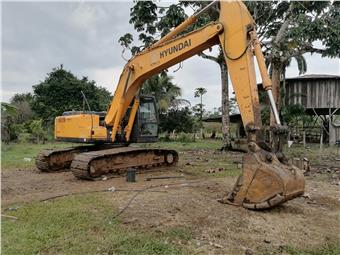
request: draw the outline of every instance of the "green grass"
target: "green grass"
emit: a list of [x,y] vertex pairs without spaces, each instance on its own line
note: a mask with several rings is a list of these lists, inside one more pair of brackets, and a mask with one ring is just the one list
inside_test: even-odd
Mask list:
[[[237,164],[233,163],[234,161],[233,154],[226,152],[220,152],[219,150],[222,145],[222,140],[205,139],[207,140],[198,140],[195,142],[190,142],[186,143],[180,142],[159,142],[151,144],[139,144],[138,146],[149,148],[161,148],[172,149],[183,153],[179,155],[180,161],[180,167],[183,172],[184,173],[194,177],[200,178],[219,177],[217,178],[230,177],[238,177],[241,173],[241,169],[237,169]],[[216,169],[223,168],[223,171],[217,171],[214,173],[208,173],[207,170],[212,169],[218,170]],[[194,151],[194,154],[190,153]]]
[[6,218],[2,218],[2,248],[3,254],[82,254],[177,254],[189,253],[188,251],[171,243],[171,240],[185,239],[188,240],[192,238],[188,230],[179,228],[169,229],[167,233],[161,234],[157,234],[150,232],[144,232],[132,230],[111,217],[117,212],[117,208],[110,204],[109,194],[99,194],[95,195],[88,195],[64,198],[53,201],[45,202],[35,202],[20,208],[17,211],[5,212],[9,215],[17,217],[19,220],[13,220]]
[[[199,139],[195,142],[190,142],[186,143],[180,142],[159,142],[151,144],[139,144],[138,146],[149,148],[161,148],[172,149],[183,153],[179,155],[182,169],[184,173],[197,177],[235,177],[240,175],[241,171],[234,162],[233,153],[225,152],[220,152],[219,150],[222,146],[222,141],[218,140],[208,139],[204,140]],[[207,173],[206,171],[210,169],[217,169],[219,168],[223,168],[223,171],[218,171],[214,173]]]
[[54,148],[61,148],[70,147],[74,145],[70,143],[57,143],[35,144],[26,144],[12,143],[8,145],[3,143],[2,142],[1,149],[1,164],[2,170],[8,170],[15,169],[19,168],[24,169],[33,167],[35,164],[35,158],[40,151],[44,149]]
[[321,151],[318,144],[308,144],[305,149],[302,145],[298,144],[294,144],[289,150],[286,146],[284,149],[284,151],[289,158],[297,157],[298,158],[305,157],[309,159],[312,164],[323,164],[328,160],[335,160],[335,158],[340,158],[340,148],[334,147],[336,146],[331,147],[324,145],[322,150]]
[[309,249],[300,249],[290,246],[285,247],[284,249],[288,254],[293,255],[336,255],[340,254],[340,244],[327,244],[326,246]]
[[174,227],[167,230],[168,231],[164,234],[167,236],[171,239],[183,241],[188,241],[192,239],[193,238],[193,234],[191,229],[186,227]]
[[[232,154],[225,152],[217,152],[215,153],[207,152],[200,155],[185,154],[180,155],[180,158],[183,172],[192,176],[203,178],[216,177],[221,177],[219,178],[228,177],[235,177],[241,175],[241,169],[238,168],[236,163],[233,163],[234,161]],[[206,171],[212,170],[212,169],[216,171],[215,173],[210,173]],[[222,171],[218,171],[218,169],[223,169]]]

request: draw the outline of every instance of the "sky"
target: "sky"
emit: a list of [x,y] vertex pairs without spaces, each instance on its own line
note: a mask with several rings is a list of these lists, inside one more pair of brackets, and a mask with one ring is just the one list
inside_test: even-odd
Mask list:
[[[127,33],[137,35],[129,21],[129,15],[133,2],[113,2],[2,2],[1,26],[2,30],[1,42],[2,46],[1,53],[1,101],[8,101],[16,93],[32,92],[32,86],[44,80],[47,73],[51,72],[52,68],[58,67],[62,64],[65,69],[70,71],[80,78],[85,76],[106,88],[113,94],[121,71],[126,62],[122,57],[122,48],[118,42],[119,37]],[[198,87],[206,87],[207,93],[202,100],[208,110],[221,106],[220,71],[218,65],[211,61],[195,56],[183,62],[182,68],[177,71],[178,66],[169,69],[169,75],[174,76],[174,81],[182,90],[182,98],[189,100],[194,105],[199,103],[199,99],[194,97],[194,90]],[[340,63],[338,59],[321,58],[318,54],[311,55],[306,53],[308,67],[307,74],[333,74],[340,75]],[[293,77],[298,76],[297,66],[294,61],[287,71],[287,77]],[[126,53],[125,58],[130,57]],[[261,81],[258,75],[258,82]]]

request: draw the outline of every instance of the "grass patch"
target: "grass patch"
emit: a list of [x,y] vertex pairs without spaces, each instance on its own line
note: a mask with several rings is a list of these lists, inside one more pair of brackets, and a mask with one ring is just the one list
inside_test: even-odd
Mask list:
[[35,164],[35,158],[40,151],[46,149],[51,149],[71,147],[75,144],[69,143],[57,143],[35,144],[26,144],[12,143],[8,145],[3,143],[2,142],[1,149],[1,164],[2,170],[8,170],[15,169],[19,168],[24,169],[33,167]]
[[[207,140],[198,140],[195,142],[181,143],[183,142],[159,142],[152,144],[139,144],[139,146],[146,148],[160,148],[173,149],[179,152],[183,152],[179,155],[181,164],[181,169],[187,174],[197,177],[235,177],[240,175],[241,171],[234,162],[233,154],[226,152],[218,152],[222,145],[222,140],[205,139]],[[219,169],[220,167],[224,171],[217,171],[214,173],[207,173],[207,170],[212,169]]]
[[[238,159],[235,159],[233,154],[226,152],[219,152],[211,150],[199,152],[185,152],[180,155],[181,169],[186,173],[193,176],[206,178],[209,177],[236,177],[241,173],[241,169],[238,168],[238,164],[233,162]],[[216,170],[213,174],[211,170]],[[223,171],[218,171],[220,169]]]
[[284,251],[291,255],[336,255],[340,254],[340,244],[328,244],[322,247],[318,247],[313,249],[300,249],[290,246],[285,247]]
[[151,232],[138,232],[122,225],[117,220],[113,220],[112,216],[117,212],[116,208],[108,203],[109,199],[104,194],[88,195],[64,198],[49,202],[43,203],[36,202],[9,213],[18,218],[16,221],[3,218],[2,225],[2,250],[4,254],[106,254],[182,254],[188,252],[182,248],[166,242],[167,239],[172,239],[178,236],[190,238],[186,232],[171,232],[160,235],[157,235]]
[[175,227],[171,228],[164,234],[171,239],[175,239],[183,241],[188,241],[192,239],[193,238],[193,234],[191,229],[187,227]]
[[[223,162],[215,162],[212,164],[204,164],[196,165],[184,166],[183,172],[189,175],[201,178],[217,177],[219,178],[232,177],[236,177],[240,175],[241,173],[241,169],[239,169],[233,164],[231,164]],[[208,172],[208,170],[213,170],[213,169],[217,172]],[[224,169],[220,171],[217,170],[220,168]]]
[[312,163],[313,164],[321,164],[325,163],[325,161],[329,160],[333,160],[340,157],[340,149],[335,146],[330,147],[325,145],[324,146],[322,150],[321,151],[318,144],[308,144],[305,149],[302,145],[298,144],[294,144],[291,148],[286,147],[285,145],[284,151],[286,155],[290,158],[296,157],[298,158],[303,157],[307,157]]

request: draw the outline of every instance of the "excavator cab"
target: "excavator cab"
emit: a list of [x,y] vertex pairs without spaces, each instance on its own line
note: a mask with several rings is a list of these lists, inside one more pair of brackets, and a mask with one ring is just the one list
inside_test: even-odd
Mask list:
[[130,142],[137,143],[149,143],[158,141],[158,125],[159,121],[158,118],[158,113],[155,98],[151,96],[141,96],[139,100],[139,105],[136,117],[134,123],[131,135]]

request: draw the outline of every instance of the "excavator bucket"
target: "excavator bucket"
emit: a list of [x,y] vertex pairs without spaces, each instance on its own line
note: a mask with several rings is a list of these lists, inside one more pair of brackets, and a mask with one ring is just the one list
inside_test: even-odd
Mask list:
[[222,199],[221,202],[242,206],[249,209],[264,209],[273,207],[303,194],[305,185],[304,178],[301,170],[292,165],[281,163],[274,153],[268,152],[262,149],[255,143],[250,143],[249,148],[249,152],[243,157],[243,170],[242,174],[238,179],[233,189],[226,198]]

